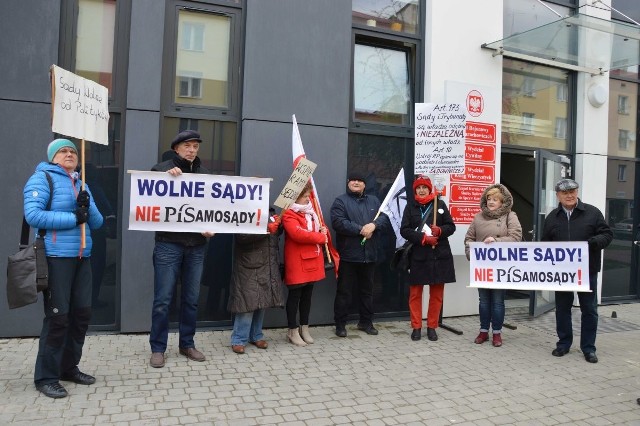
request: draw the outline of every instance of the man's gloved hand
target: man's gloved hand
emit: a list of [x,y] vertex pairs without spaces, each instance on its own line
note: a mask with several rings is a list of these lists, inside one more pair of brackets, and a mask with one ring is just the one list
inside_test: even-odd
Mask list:
[[594,237],[592,237],[588,239],[588,245],[590,249],[596,249],[598,248],[598,244],[596,238]]
[[430,228],[434,237],[438,237],[440,236],[442,232],[440,227],[436,225],[431,225]]
[[269,233],[272,234],[276,234],[278,231],[281,222],[281,218],[277,215],[274,215],[270,216],[269,221],[267,228]]
[[88,208],[90,204],[90,197],[89,193],[85,190],[81,190],[78,194],[76,200],[78,208],[79,207],[86,207]]
[[75,211],[77,225],[85,223],[88,221],[89,213],[88,207],[77,207]]
[[428,245],[432,246],[436,246],[438,243],[438,238],[433,236],[428,236],[425,234],[427,233],[423,234],[422,245],[424,246]]

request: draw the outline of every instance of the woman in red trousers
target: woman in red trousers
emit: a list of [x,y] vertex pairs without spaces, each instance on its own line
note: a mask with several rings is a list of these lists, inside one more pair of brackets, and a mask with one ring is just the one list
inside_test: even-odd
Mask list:
[[[411,337],[415,341],[420,340],[422,323],[422,297],[424,285],[429,285],[429,303],[427,317],[427,338],[432,341],[438,340],[436,331],[442,307],[444,288],[445,283],[456,282],[453,258],[448,239],[455,231],[456,227],[445,203],[441,200],[437,200],[433,191],[431,180],[426,176],[418,175],[413,184],[413,200],[409,199],[403,213],[400,232],[403,237],[414,245],[409,256],[410,266],[408,279],[409,289],[409,309],[413,331]],[[436,222],[434,225],[433,216],[434,200],[437,201]],[[423,222],[426,217],[425,225],[418,229]]]
[[[310,181],[302,191],[296,202],[291,205],[282,216],[282,222],[285,231],[284,258],[285,267],[284,282],[289,289],[286,305],[288,328],[287,340],[297,346],[305,346],[314,342],[309,333],[309,317],[314,283],[325,278],[323,249],[322,245],[327,243],[327,228],[321,225],[310,199],[312,188]],[[299,310],[300,327],[298,327],[297,316]]]

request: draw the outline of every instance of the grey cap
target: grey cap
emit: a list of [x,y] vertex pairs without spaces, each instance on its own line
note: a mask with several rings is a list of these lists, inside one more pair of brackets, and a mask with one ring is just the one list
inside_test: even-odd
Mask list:
[[579,184],[575,181],[571,179],[562,179],[557,182],[555,186],[555,192],[570,191],[579,188]]

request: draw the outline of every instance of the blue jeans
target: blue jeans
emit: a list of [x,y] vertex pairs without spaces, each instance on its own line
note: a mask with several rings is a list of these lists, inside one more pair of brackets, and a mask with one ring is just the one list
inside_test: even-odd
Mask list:
[[501,289],[490,289],[478,288],[479,298],[480,331],[488,332],[490,325],[493,332],[501,332],[504,321],[505,311],[505,305],[504,301],[506,291]]
[[[596,349],[595,344],[598,321],[597,304],[597,273],[590,275],[590,285],[591,293],[577,292],[581,311],[581,322],[580,347],[583,353],[595,353]],[[573,335],[571,311],[574,299],[574,292],[563,292],[555,291],[556,315],[556,326],[558,338],[557,348],[568,349],[571,347],[573,340]]]
[[246,346],[248,342],[255,342],[259,340],[263,340],[263,333],[262,328],[265,311],[264,309],[259,309],[255,311],[246,313],[238,313],[234,314],[234,324],[231,336],[231,345],[239,345]]
[[195,333],[200,284],[205,252],[205,245],[190,247],[179,244],[163,242],[156,242],[153,255],[154,275],[154,299],[152,313],[152,323],[149,340],[152,352],[165,353],[167,345],[169,320],[169,309],[177,283],[179,277],[181,281],[181,289],[179,321],[179,348],[195,348],[193,337]]

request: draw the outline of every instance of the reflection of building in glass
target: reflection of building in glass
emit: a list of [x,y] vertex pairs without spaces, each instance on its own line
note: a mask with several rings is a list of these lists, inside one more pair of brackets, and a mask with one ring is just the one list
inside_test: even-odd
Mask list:
[[177,47],[176,56],[175,102],[179,104],[202,106],[227,107],[229,103],[228,97],[229,45],[231,22],[230,18],[225,16],[180,10],[179,14]]

